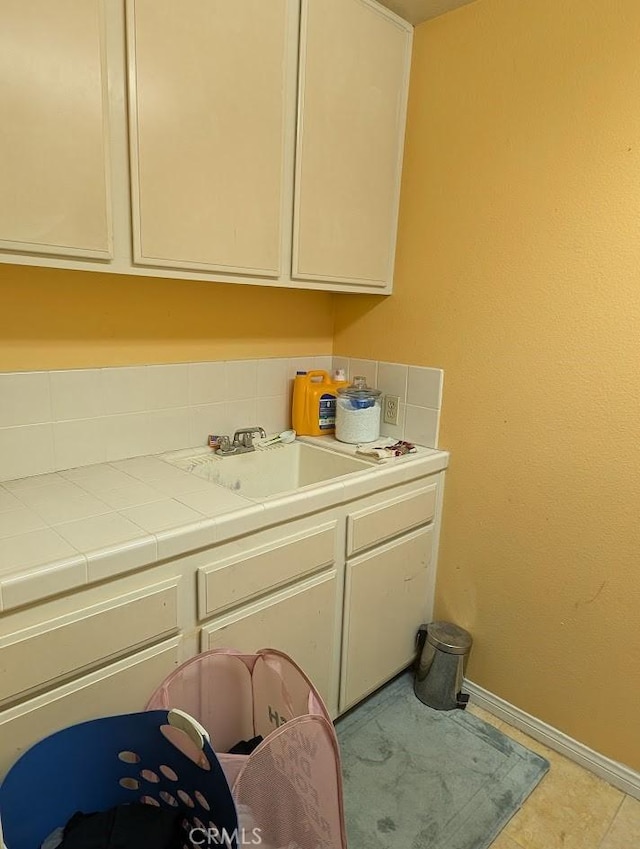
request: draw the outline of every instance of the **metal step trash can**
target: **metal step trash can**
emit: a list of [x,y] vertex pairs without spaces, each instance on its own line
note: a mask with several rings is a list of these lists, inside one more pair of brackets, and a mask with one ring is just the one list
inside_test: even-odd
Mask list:
[[418,651],[414,684],[414,691],[419,700],[428,706],[438,710],[449,710],[466,707],[468,696],[461,695],[461,690],[465,666],[472,644],[472,638],[469,632],[454,624],[442,621],[438,621],[420,627],[416,640]]

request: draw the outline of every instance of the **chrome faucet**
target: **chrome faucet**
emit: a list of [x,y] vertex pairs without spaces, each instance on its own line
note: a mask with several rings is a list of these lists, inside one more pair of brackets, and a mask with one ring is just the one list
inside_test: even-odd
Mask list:
[[266,438],[266,432],[262,427],[256,426],[257,427],[243,428],[235,431],[232,441],[229,436],[221,436],[219,439],[219,446],[215,453],[221,456],[228,456],[255,451],[255,446],[253,443],[253,438],[255,434],[259,434],[261,438]]

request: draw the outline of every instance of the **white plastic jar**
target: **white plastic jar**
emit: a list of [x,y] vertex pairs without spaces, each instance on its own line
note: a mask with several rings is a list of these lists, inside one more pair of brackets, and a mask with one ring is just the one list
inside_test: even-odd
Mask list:
[[357,375],[350,386],[337,389],[335,436],[339,441],[352,444],[356,444],[372,442],[378,439],[380,432],[381,406],[381,391],[366,386],[366,378]]

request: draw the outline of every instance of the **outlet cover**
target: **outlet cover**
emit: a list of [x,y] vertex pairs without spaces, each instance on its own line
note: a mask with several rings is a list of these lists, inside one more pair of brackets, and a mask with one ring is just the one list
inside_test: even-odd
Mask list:
[[399,397],[392,395],[385,395],[384,399],[383,418],[384,423],[392,425],[398,425],[399,409]]

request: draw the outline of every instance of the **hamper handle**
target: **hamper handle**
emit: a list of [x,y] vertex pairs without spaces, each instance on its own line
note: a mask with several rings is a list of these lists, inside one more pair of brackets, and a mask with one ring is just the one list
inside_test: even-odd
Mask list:
[[178,709],[171,709],[167,715],[167,720],[169,725],[185,733],[200,750],[204,750],[204,741],[210,744],[210,738],[208,733],[204,727],[186,712]]

